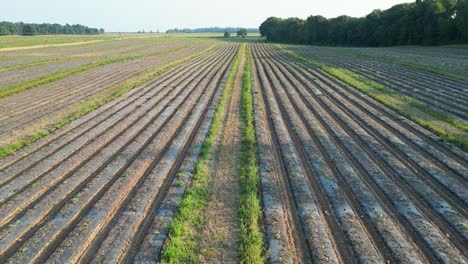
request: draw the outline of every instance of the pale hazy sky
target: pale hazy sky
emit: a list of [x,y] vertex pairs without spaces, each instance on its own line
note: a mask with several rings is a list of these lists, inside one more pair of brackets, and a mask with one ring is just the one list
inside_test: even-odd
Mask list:
[[341,15],[363,16],[375,9],[385,9],[399,3],[415,1],[401,0],[286,0],[279,1],[257,0],[200,0],[194,1],[182,0],[34,0],[16,0],[12,1],[2,1],[0,9],[0,20],[15,22],[19,21],[40,23],[45,22],[51,23],[55,22],[63,24],[67,23],[72,24],[78,23],[93,27],[104,28],[108,31],[136,31],[141,29],[165,31],[170,28],[192,28],[218,26],[222,27],[226,26],[257,27],[268,17],[272,16],[283,17],[296,17],[305,18],[310,15],[322,15],[329,18]]

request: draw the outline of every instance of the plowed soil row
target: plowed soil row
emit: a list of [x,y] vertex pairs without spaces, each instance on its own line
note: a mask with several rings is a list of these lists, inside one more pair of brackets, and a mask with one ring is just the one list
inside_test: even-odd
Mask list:
[[468,203],[468,177],[467,154],[447,144],[439,142],[433,135],[343,83],[320,70],[295,62],[273,45],[252,44],[256,84],[254,88],[256,120],[267,242],[270,253],[270,261],[337,263],[466,263],[468,255],[467,207]]
[[210,123],[213,111],[223,90],[228,68],[238,49],[238,45],[223,45],[181,67],[169,71],[148,84],[134,89],[120,98],[75,121],[57,133],[44,138],[22,150],[14,157],[8,157],[0,162],[1,173],[0,194],[0,258],[2,262],[23,263],[91,261],[96,262],[147,262],[156,260],[177,202],[190,178],[191,173]]

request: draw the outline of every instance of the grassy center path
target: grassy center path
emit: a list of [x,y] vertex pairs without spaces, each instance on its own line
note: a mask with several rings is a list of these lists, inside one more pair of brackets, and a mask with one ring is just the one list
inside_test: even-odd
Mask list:
[[253,124],[253,114],[251,93],[250,60],[250,51],[248,45],[242,44],[232,66],[219,104],[216,109],[211,127],[202,149],[195,171],[191,185],[186,191],[185,195],[178,205],[178,212],[169,229],[169,236],[162,254],[162,263],[265,263],[265,254],[261,224],[261,209],[258,191],[259,182],[256,163],[255,134]]
[[213,148],[214,151],[209,155],[207,165],[207,172],[212,176],[209,182],[211,197],[203,211],[206,220],[205,224],[197,233],[195,241],[199,241],[201,250],[199,260],[202,263],[239,263],[239,253],[240,233],[238,215],[239,202],[238,198],[240,191],[239,178],[241,162],[241,146],[240,141],[242,136],[241,125],[241,107],[242,77],[245,61],[245,54],[242,55],[232,86],[232,92],[222,113],[222,124]]

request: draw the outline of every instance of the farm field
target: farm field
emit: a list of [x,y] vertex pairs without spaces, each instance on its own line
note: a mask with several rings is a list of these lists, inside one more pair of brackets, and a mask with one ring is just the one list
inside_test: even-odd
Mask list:
[[37,79],[48,75],[54,73],[98,62],[114,62],[141,58],[145,56],[154,56],[168,49],[180,48],[183,44],[179,39],[179,43],[175,43],[174,39],[162,38],[150,38],[146,39],[124,39],[62,47],[52,47],[32,50],[8,51],[0,52],[0,80],[1,82],[0,91],[8,88],[12,86],[17,86],[28,81]]
[[[442,142],[426,131],[320,69],[300,63],[288,56],[284,50],[271,45],[255,45],[252,52],[255,63],[256,83],[254,93],[262,191],[267,240],[271,260],[293,262],[306,259],[327,263],[377,262],[418,263],[466,263],[467,250],[467,153]],[[432,89],[444,89],[444,86],[433,85]]]
[[[406,53],[425,58],[416,62],[422,65],[438,60],[436,67],[455,74],[463,74],[466,62],[446,47],[421,49],[414,47],[374,50],[368,54],[362,49],[282,45],[262,43],[254,39],[225,41],[219,38],[197,36],[114,39],[82,44],[0,52],[0,247],[0,263],[147,263],[164,262],[239,263],[468,263],[468,155],[466,147],[468,116],[468,82],[394,61],[408,59]],[[9,47],[28,46],[20,39],[5,41]],[[50,42],[62,43],[66,41],[58,37]]]
[[[210,121],[210,109],[217,104],[228,67],[236,54],[239,45],[220,45],[188,63],[167,72],[147,84],[137,87],[118,99],[76,120],[55,133],[38,141],[33,145],[2,161],[2,226],[1,253],[3,261],[8,256],[14,262],[28,262],[45,260],[65,262],[93,257],[103,260],[118,260],[124,257],[142,257],[159,248],[153,242],[140,253],[137,246],[144,242],[144,234],[149,234],[151,240],[161,247],[167,225],[166,216],[174,207],[173,198],[177,193],[174,179],[180,171],[191,172]],[[154,236],[153,228],[161,231],[160,236]]]
[[115,35],[44,35],[30,36],[26,37],[17,35],[12,35],[10,36],[3,36],[0,40],[0,49],[7,48],[29,47],[34,46],[52,44],[61,44],[81,42],[94,41],[100,41],[109,40],[117,38]]
[[59,123],[87,108],[92,107],[107,99],[120,90],[159,72],[165,67],[170,64],[207,50],[215,44],[211,40],[159,39],[151,41],[143,40],[126,40],[96,44],[89,46],[46,49],[39,51],[34,51],[44,57],[51,56],[63,57],[78,56],[92,52],[91,58],[85,56],[77,60],[73,59],[42,64],[16,70],[8,70],[0,73],[5,79],[0,79],[11,86],[0,88],[0,149],[21,139],[35,134],[37,130],[46,131],[52,129]]
[[[342,49],[334,48],[339,52],[332,52],[327,48],[318,47],[290,46],[285,48],[293,52],[295,58],[312,64],[323,69],[328,73],[344,81],[420,125],[440,136],[442,140],[451,142],[465,150],[468,150],[467,123],[468,114],[467,109],[468,81],[450,77],[445,73],[456,74],[451,71],[444,71],[444,74],[434,74],[431,69],[422,71],[419,66],[405,65],[370,59],[344,55]],[[447,49],[441,48],[439,53],[443,54]],[[432,57],[434,61],[440,58]],[[455,75],[458,77],[467,75]],[[465,67],[468,62],[464,61]]]
[[[436,110],[444,113],[464,123],[467,123],[468,114],[467,110],[468,102],[467,98],[468,86],[467,82],[433,74],[416,69],[412,69],[396,63],[383,62],[376,60],[372,60],[343,55],[339,48],[331,49],[335,52],[329,52],[328,49],[304,47],[305,48],[293,47],[294,51],[310,56],[348,70],[363,76],[373,81],[381,84],[389,89],[398,93],[412,98],[431,106]],[[457,48],[461,51],[455,52],[442,48],[437,54],[431,57],[426,55],[427,63],[433,65],[439,63],[450,65],[458,65],[461,71],[465,76],[468,75],[468,57],[464,59],[464,53],[468,53],[468,49]],[[386,48],[379,52],[366,52],[372,54],[376,53],[381,54],[381,57],[387,57]],[[407,60],[412,57],[402,52],[402,56]],[[458,60],[458,64],[452,62],[451,60]]]

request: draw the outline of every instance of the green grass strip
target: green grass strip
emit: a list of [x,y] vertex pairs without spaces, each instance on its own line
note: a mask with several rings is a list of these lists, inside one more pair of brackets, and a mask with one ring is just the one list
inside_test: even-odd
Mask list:
[[428,120],[416,117],[411,110],[406,110],[383,97],[379,92],[387,96],[391,97],[408,106],[416,111],[422,112],[432,117],[436,120],[444,122],[448,125],[459,129],[464,132],[468,132],[468,125],[449,117],[445,114],[434,110],[427,105],[419,102],[412,98],[390,91],[385,87],[370,80],[362,76],[344,69],[337,68],[329,64],[320,62],[305,56],[296,53],[287,49],[281,45],[276,45],[292,58],[300,62],[317,67],[358,90],[381,103],[439,136],[441,140],[450,142],[463,149],[468,151],[468,141],[466,136],[461,134],[451,132],[436,124]]
[[168,54],[168,53],[175,52],[183,47],[177,47],[170,49],[144,55],[140,55],[130,56],[89,63],[75,68],[59,71],[49,75],[44,76],[31,80],[26,81],[22,83],[14,85],[0,89],[0,99],[9,96],[43,85],[62,79],[71,75],[95,68],[115,63],[145,58],[146,57]]
[[463,131],[468,132],[468,125],[464,124],[463,123],[448,116],[446,114],[435,111],[431,108],[425,104],[423,104],[414,100],[410,102],[410,105],[415,108],[417,108],[426,113],[438,119],[451,124],[463,130]]
[[251,64],[250,48],[247,46],[247,54],[243,73],[242,94],[242,115],[244,123],[242,129],[241,154],[241,163],[240,184],[241,190],[239,211],[241,231],[241,244],[240,249],[241,263],[266,263],[266,257],[264,243],[264,238],[261,226],[261,216],[262,218],[259,186],[260,180],[258,170],[256,141],[254,123],[254,115],[252,93]]
[[205,222],[202,214],[204,206],[208,203],[210,196],[209,186],[208,184],[211,177],[206,170],[206,163],[210,154],[213,150],[212,147],[218,135],[222,120],[223,110],[229,97],[232,93],[236,72],[240,62],[244,48],[241,47],[230,70],[226,84],[218,105],[214,114],[213,120],[204,143],[201,149],[200,156],[194,170],[194,173],[192,182],[179,202],[176,214],[169,227],[169,239],[167,244],[162,253],[161,263],[196,263],[198,260],[198,241],[196,241],[194,236],[197,228],[201,228]]
[[175,61],[155,70],[154,69],[141,73],[134,78],[139,80],[124,86],[117,84],[118,89],[111,96],[99,99],[98,102],[86,106],[86,102],[80,103],[83,107],[78,111],[54,124],[48,130],[38,130],[35,134],[27,136],[4,147],[0,148],[0,158],[14,154],[15,152],[28,145],[66,125],[103,105],[114,100],[129,91],[155,78],[165,72],[204,54],[205,54],[212,50],[217,45],[213,45],[205,50],[191,56]]

